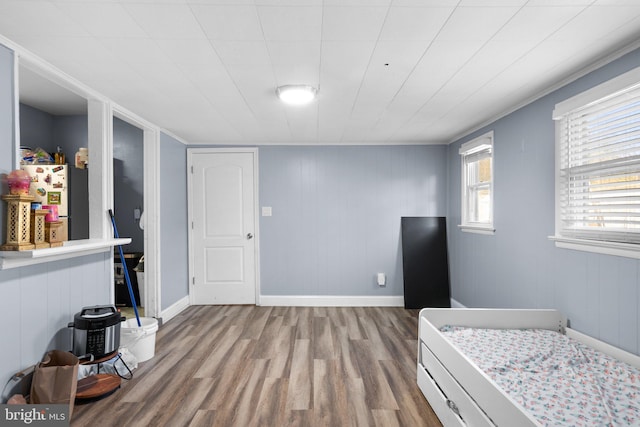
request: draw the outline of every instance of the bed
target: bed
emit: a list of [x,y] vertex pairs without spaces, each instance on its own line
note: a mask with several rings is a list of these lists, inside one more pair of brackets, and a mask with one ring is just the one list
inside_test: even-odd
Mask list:
[[[579,383],[589,384],[589,374],[596,369],[604,369],[600,378],[605,378],[616,387],[612,398],[600,396],[606,410],[616,417],[616,425],[640,425],[640,357],[568,328],[566,319],[557,310],[475,309],[458,309],[424,308],[419,315],[417,378],[418,386],[444,426],[490,426],[593,425],[593,406],[598,406],[598,402],[576,390]],[[538,387],[541,382],[546,389],[552,376],[549,372],[565,380],[565,384],[558,385],[548,396],[540,395]],[[575,394],[579,400],[558,409],[558,405],[564,405],[565,394]],[[516,349],[520,353],[503,356],[498,350],[505,346],[507,352]],[[495,366],[496,360],[506,357],[508,368]],[[551,361],[549,354],[557,352],[563,358],[561,362]],[[561,352],[561,345],[568,345],[569,357]],[[602,368],[582,362],[601,361]],[[588,375],[579,371],[583,365],[589,370]],[[552,410],[556,419],[541,411]],[[531,365],[534,360],[550,366]],[[527,382],[527,378],[536,380],[532,387]]]

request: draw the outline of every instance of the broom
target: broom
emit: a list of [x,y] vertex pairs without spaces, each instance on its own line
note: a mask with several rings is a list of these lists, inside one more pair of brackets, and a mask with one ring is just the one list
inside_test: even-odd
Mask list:
[[[127,286],[131,302],[133,307],[137,322],[139,328],[141,326],[140,318],[138,313],[137,306],[130,279],[123,252],[122,245],[118,245],[119,253]],[[117,240],[119,236],[117,229],[113,212],[110,208],[108,211],[113,227],[114,231],[114,236]]]

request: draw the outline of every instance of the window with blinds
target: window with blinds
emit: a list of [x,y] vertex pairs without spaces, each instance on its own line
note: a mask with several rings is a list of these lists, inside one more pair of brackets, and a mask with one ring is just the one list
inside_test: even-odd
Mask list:
[[493,131],[462,145],[459,151],[462,161],[462,210],[461,215],[462,223],[460,227],[464,229],[493,232]]
[[640,244],[640,87],[635,85],[583,105],[569,109],[554,117],[557,121],[558,166],[557,211],[557,233],[564,237],[612,242]]

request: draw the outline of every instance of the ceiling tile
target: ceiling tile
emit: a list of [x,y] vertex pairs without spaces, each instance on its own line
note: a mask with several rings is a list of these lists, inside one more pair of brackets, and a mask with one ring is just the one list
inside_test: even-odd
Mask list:
[[277,87],[278,86],[296,84],[303,84],[312,86],[318,88],[320,80],[320,75],[319,68],[316,66],[305,64],[290,66],[280,65],[278,64],[273,66],[273,70]]
[[[323,2],[324,6],[358,6],[362,7],[383,6],[388,6],[392,3],[396,4],[399,0],[324,0]],[[414,0],[417,1],[430,1],[428,0]],[[453,1],[459,1],[457,0],[450,0]]]
[[[180,2],[185,2],[188,4],[197,5],[201,4],[214,5],[238,5],[242,6],[247,5],[254,5],[256,1],[252,0],[174,0]],[[142,2],[153,2],[157,0],[142,0]]]
[[351,109],[350,104],[355,96],[346,98],[346,102],[340,102],[332,93],[328,93],[328,102],[321,98],[319,103],[318,114],[318,139],[321,141],[341,141],[346,124],[350,121],[350,117]]
[[[0,0],[0,33],[28,49],[128,109],[192,143],[331,143],[360,142],[383,143],[447,141],[503,112],[537,96],[576,73],[640,40],[640,2],[628,0],[132,0]],[[318,99],[305,109],[293,109],[276,101],[275,86],[294,83],[311,84],[319,88]]]
[[213,47],[211,40],[205,39],[156,39],[155,43],[167,56],[171,61],[178,64],[199,65],[209,64],[222,66],[221,61]]
[[374,42],[323,42],[322,47],[322,57],[320,77],[321,91],[327,86],[333,87],[338,93],[346,91],[357,92],[363,78],[375,46]]
[[[106,65],[99,63],[88,64],[84,63],[85,69],[83,74],[76,76],[80,81],[108,96],[115,96],[112,94],[119,93],[130,92],[129,85],[136,85],[141,84],[146,87],[147,83],[146,80],[131,68],[129,65],[121,63],[113,63],[110,65]],[[126,81],[128,85],[121,84]]]
[[468,94],[472,94],[476,90],[481,87],[494,78],[499,77],[502,72],[520,59],[536,46],[537,42],[529,42],[529,46],[525,42],[505,41],[491,41],[486,44],[455,73],[451,77],[442,89],[445,92],[449,92],[449,88],[459,90],[463,88]]
[[358,98],[354,108],[354,118],[371,115],[379,117],[400,90],[402,86],[421,58],[425,50],[425,42],[378,42],[358,94]]
[[[640,16],[637,16],[623,24],[619,25],[617,28],[599,40],[604,43],[601,49],[603,52],[614,53],[616,52],[616,46],[624,46],[624,49],[628,50],[628,46],[636,46],[639,39],[640,41]],[[583,53],[588,54],[588,52],[584,52]]]
[[317,87],[320,81],[320,74],[321,52],[320,41],[314,42],[268,42],[267,44],[274,72],[278,85],[291,84],[308,84]]
[[214,40],[212,43],[221,61],[226,65],[270,65],[271,61],[267,47],[264,41],[226,41]]
[[258,6],[297,6],[295,7],[302,6],[323,6],[323,0],[254,0],[254,3]]
[[288,127],[286,124],[286,113],[280,100],[276,97],[275,92],[272,93],[259,98],[250,98],[246,100],[247,106],[251,111],[256,121],[262,124],[272,123],[276,126],[280,126],[280,129],[285,129],[288,133]]
[[89,36],[83,37],[57,36],[43,37],[45,36],[26,36],[22,37],[16,37],[16,41],[24,45],[28,45],[33,53],[55,65],[81,60],[86,61],[88,65],[95,64],[101,64],[101,66],[112,63],[116,63],[119,59],[108,48],[102,45],[94,38]]
[[459,104],[465,100],[467,96],[467,92],[462,88],[455,88],[451,90],[438,92],[412,117],[410,122],[431,124],[436,122],[442,117],[455,108]]
[[637,6],[638,4],[637,0],[595,0],[595,1],[592,6]]
[[460,0],[393,0],[393,6],[398,7],[410,6],[421,7],[456,7]]
[[260,97],[274,93],[277,85],[271,67],[267,65],[236,65],[227,67],[236,86],[244,98]]
[[318,107],[317,102],[302,108],[289,107],[285,107],[285,111],[287,115],[287,120],[293,141],[310,142],[314,142],[318,140],[318,130],[317,125]]
[[499,31],[493,38],[493,40],[508,41],[527,41],[534,40],[541,41],[552,34],[584,10],[584,6],[562,7],[524,7],[508,22]]
[[154,64],[135,64],[132,68],[147,79],[149,84],[152,84],[158,92],[166,95],[172,98],[188,94],[199,97],[201,96],[193,83],[185,74],[182,70],[172,65],[167,65],[162,67],[158,67]]
[[594,41],[612,32],[625,23],[631,21],[640,16],[640,3],[633,6],[610,7],[604,6],[593,6],[586,9],[551,36],[552,40],[568,41],[575,40]]
[[79,24],[83,26],[91,35],[98,37],[116,37],[125,38],[148,37],[144,31],[121,4],[117,3],[60,3],[56,6],[64,13]]
[[75,36],[84,37],[90,34],[83,25],[70,17],[65,11],[48,1],[4,0],[0,2],[0,26],[3,35],[10,37],[23,36]]
[[262,29],[255,6],[249,5],[220,5],[194,4],[191,6],[195,16],[208,38],[213,40],[242,41],[263,40]]
[[211,138],[228,141],[236,141],[241,139],[239,132],[226,119],[215,106],[211,105],[204,97],[192,96],[187,96],[178,98],[162,100],[164,105],[170,105],[177,110],[184,111],[185,118],[171,114],[172,109],[166,108],[161,108],[157,109],[157,116],[162,118],[162,120],[168,124],[166,128],[177,135],[185,134],[190,135],[189,141],[200,142],[199,137],[204,134]]
[[183,120],[177,121],[166,129],[177,135],[184,136],[187,141],[194,144],[211,144],[212,141],[231,144],[242,142],[242,137],[238,131],[229,124],[222,123],[211,119],[217,117],[218,113],[214,110],[201,110],[194,111]]
[[454,7],[391,7],[385,21],[384,26],[380,35],[380,40],[421,40],[430,41],[436,36],[453,11]]
[[388,9],[387,7],[338,7],[328,6],[324,8],[324,13],[322,23],[322,34],[323,40],[332,41],[373,41],[377,40],[381,32]]
[[416,111],[446,84],[459,70],[482,46],[482,42],[473,43],[458,41],[451,41],[445,42],[435,41],[429,48],[391,103],[387,108],[395,114],[402,112],[410,116]]
[[240,96],[240,92],[228,72],[224,67],[212,65],[186,64],[179,66],[186,76],[200,91],[200,92],[210,100],[213,101],[219,97],[223,98],[228,97]]
[[595,1],[591,0],[528,0],[527,6],[535,7],[536,6],[550,7],[563,6],[589,6]]
[[145,32],[148,36],[161,39],[192,39],[205,38],[205,34],[199,25],[190,7],[185,4],[139,4],[141,3],[129,4],[124,3],[124,6],[127,11]]
[[522,6],[526,4],[528,0],[461,0],[458,4],[459,7],[516,7]]
[[474,41],[481,40],[488,40],[519,11],[519,7],[457,7],[437,37],[438,40],[445,41],[470,40]]
[[147,64],[151,63],[160,65],[165,64],[170,64],[171,60],[159,47],[152,39],[144,38],[121,38],[103,38],[99,39],[100,43],[110,50],[112,55],[129,64],[143,63]]
[[291,65],[297,63],[310,63],[319,66],[320,62],[321,44],[319,41],[284,41],[280,42],[268,41],[267,45],[271,61],[275,64]]
[[171,105],[168,98],[164,95],[157,92],[157,88],[147,82],[145,78],[136,74],[129,75],[129,81],[136,85],[136,89],[132,90],[115,85],[106,92],[106,95],[117,103],[132,111],[141,111],[145,112],[141,116],[153,122],[159,117],[157,105]]
[[255,121],[253,113],[246,103],[245,100],[240,97],[227,97],[225,98],[217,99],[214,105],[220,116],[235,129],[237,130],[239,134],[243,134],[245,127],[256,127],[252,125]]
[[321,39],[322,7],[258,7],[257,9],[264,34],[264,38],[269,41],[317,41]]
[[[586,67],[591,66],[594,62],[594,58],[601,60],[605,59],[612,54],[611,45],[612,41],[607,35],[597,40],[592,40],[587,47],[573,48],[576,43],[563,42],[559,42],[562,46],[566,46],[562,52],[571,52],[565,55],[565,59],[562,61],[549,62],[550,69],[549,73],[552,79],[556,82],[564,76],[570,76],[576,70],[582,70]],[[640,20],[635,20],[633,40],[637,41],[640,36],[638,31]],[[597,52],[601,52],[599,56],[595,56]]]
[[504,86],[512,88],[514,99],[518,97],[517,91],[527,82],[533,82],[540,83],[544,81],[541,87],[547,87],[554,83],[550,74],[550,69],[557,63],[565,60],[567,56],[564,50],[567,46],[561,42],[554,42],[547,40],[545,42],[536,46],[512,64],[504,68],[494,81],[497,81]]

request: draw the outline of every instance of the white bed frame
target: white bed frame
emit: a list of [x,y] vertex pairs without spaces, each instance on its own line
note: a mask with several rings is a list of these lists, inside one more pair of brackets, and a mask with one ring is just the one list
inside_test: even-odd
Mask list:
[[566,320],[557,310],[483,309],[459,309],[425,308],[420,311],[419,319],[417,377],[418,386],[441,421],[445,426],[540,426],[532,415],[503,391],[482,371],[468,358],[440,333],[439,328],[446,325],[487,328],[532,328],[554,330],[584,343],[631,365],[640,368],[640,357],[568,328]]

